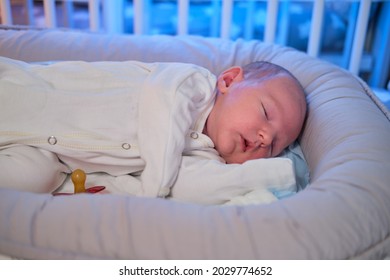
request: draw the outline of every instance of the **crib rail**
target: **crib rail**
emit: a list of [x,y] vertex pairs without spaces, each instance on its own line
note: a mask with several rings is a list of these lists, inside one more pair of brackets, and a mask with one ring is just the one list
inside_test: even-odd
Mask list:
[[[124,0],[43,0],[45,23],[46,27],[54,28],[57,26],[56,11],[56,2],[62,2],[65,13],[71,22],[72,6],[73,2],[84,2],[88,4],[89,16],[89,29],[93,31],[101,30],[103,25],[106,32],[115,33],[119,33],[123,32],[123,13],[117,13],[122,10]],[[370,9],[373,2],[390,2],[386,0],[343,0],[358,4],[356,11],[357,15],[353,29],[350,33],[353,39],[350,39],[351,45],[344,54],[348,61],[343,66],[353,73],[358,74],[362,60]],[[320,53],[322,30],[324,19],[325,2],[337,1],[342,2],[339,0],[301,0],[301,2],[312,2],[313,4],[311,25],[307,49],[307,53],[312,56],[318,57]],[[281,3],[289,1],[287,0],[246,0],[248,6],[257,1],[266,3],[266,19],[264,29],[264,38],[259,38],[268,43],[274,43],[278,24],[278,15]],[[150,0],[133,0],[133,8],[134,12],[133,23],[133,33],[138,34],[143,34],[148,33],[148,16],[150,16]],[[216,5],[221,5],[221,17],[218,35],[223,38],[230,38],[230,31],[232,27],[232,16],[234,7],[234,3],[241,0],[210,0]],[[177,0],[177,25],[176,34],[184,35],[189,33],[189,18],[190,0]],[[13,25],[11,6],[11,0],[0,0],[1,20],[2,24]],[[23,0],[31,22],[33,11],[34,0]],[[388,46],[389,36],[385,34],[385,42],[379,52],[388,53],[386,42]],[[386,3],[388,12],[390,15],[390,3]],[[389,26],[385,32],[389,33]],[[382,58],[387,54],[382,54]],[[383,68],[377,71],[383,71]],[[246,15],[250,15],[249,11]]]

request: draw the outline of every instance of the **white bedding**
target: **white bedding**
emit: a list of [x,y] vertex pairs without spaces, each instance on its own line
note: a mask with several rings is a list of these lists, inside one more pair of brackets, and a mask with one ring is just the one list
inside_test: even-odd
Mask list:
[[[212,149],[197,147],[195,151],[189,148],[198,145],[188,137],[189,131],[200,130],[193,123],[204,122],[213,100],[215,77],[205,69],[190,64],[162,63],[147,64],[129,61],[123,62],[61,62],[43,65],[26,63],[0,57],[0,100],[3,107],[0,116],[6,122],[0,123],[0,150],[14,145],[29,145],[57,153],[61,159],[67,162],[70,170],[86,167],[88,172],[87,187],[91,185],[102,185],[106,187],[105,193],[168,197],[175,200],[206,204],[241,204],[268,203],[297,192],[296,177],[292,160],[286,156],[303,159],[303,155],[289,151],[281,158],[253,160],[242,165],[225,165]],[[95,145],[112,147],[123,140],[131,138],[125,130],[137,126],[139,153],[146,166],[145,171],[128,175],[132,169],[126,170],[126,166],[131,166],[134,160],[127,158],[123,150],[99,150],[88,146],[92,140]],[[128,92],[140,91],[138,114],[127,114],[127,108],[134,102],[133,92],[130,99]],[[73,185],[68,177],[57,192],[73,192]],[[59,142],[53,145],[45,141],[51,135],[56,135]],[[98,162],[100,167],[109,164],[108,170],[94,170],[93,164]],[[112,166],[121,167],[122,173],[113,170]],[[103,134],[110,130],[109,138]],[[85,151],[74,147],[86,147]],[[135,159],[137,169],[140,162]],[[76,101],[69,102],[69,96]],[[104,110],[105,103],[110,104]],[[95,108],[104,108],[100,112]],[[139,119],[135,125],[133,119]],[[72,156],[77,160],[68,160]],[[85,126],[80,128],[79,122]]]
[[[296,142],[288,147],[278,160],[263,159],[251,161],[243,165],[226,165],[217,161],[190,157],[184,157],[179,174],[171,193],[167,198],[178,201],[214,205],[224,204],[231,205],[264,204],[288,197],[305,188],[309,181],[309,172],[300,147]],[[141,184],[140,177],[130,175],[114,176],[104,173],[92,173],[87,176],[86,187],[101,185],[106,187],[100,194],[138,195]],[[61,187],[54,193],[73,193],[74,187],[69,175]],[[259,177],[259,170],[263,171]]]

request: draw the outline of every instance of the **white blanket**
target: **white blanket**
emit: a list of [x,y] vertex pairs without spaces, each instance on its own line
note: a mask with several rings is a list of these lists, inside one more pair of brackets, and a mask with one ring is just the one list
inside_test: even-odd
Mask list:
[[[232,204],[238,205],[253,204],[261,204],[270,203],[281,198],[287,197],[297,192],[294,166],[291,160],[287,158],[261,159],[249,161],[243,164],[225,164],[217,161],[192,157],[183,157],[177,178],[167,198],[184,202],[197,203],[209,205]],[[126,195],[137,195],[142,187],[141,181],[140,177],[128,175],[114,176],[104,173],[94,173],[87,176],[86,186],[89,187],[98,185],[107,187],[101,193],[110,193]],[[74,188],[69,176],[61,188],[55,192],[72,193]]]
[[[191,131],[202,130],[202,126],[212,105],[215,77],[205,69],[193,65],[179,64],[126,62],[118,63],[109,62],[91,63],[78,62],[56,63],[54,68],[32,67],[24,63],[2,58],[0,67],[1,73],[1,93],[3,112],[7,109],[5,104],[11,105],[9,91],[17,86],[19,95],[32,91],[44,95],[47,101],[51,93],[59,88],[61,95],[65,89],[73,94],[88,92],[88,97],[96,87],[91,82],[104,78],[104,83],[99,83],[99,98],[103,96],[118,97],[128,89],[130,76],[126,76],[138,71],[137,81],[142,78],[138,84],[142,85],[138,110],[138,135],[139,155],[145,164],[143,172],[131,175],[125,174],[110,174],[96,171],[88,176],[87,185],[106,185],[106,192],[148,196],[167,197],[182,201],[209,204],[233,203],[238,204],[271,202],[277,199],[274,193],[292,192],[296,191],[296,183],[292,161],[287,158],[263,159],[250,161],[241,165],[227,165],[221,162],[213,149],[206,145],[202,147],[190,141],[188,136]],[[115,157],[109,160],[115,165],[116,161],[126,166],[126,157],[115,152]],[[67,179],[59,191],[64,192],[72,192],[72,186]],[[7,136],[5,132],[14,128],[8,121],[0,134]],[[24,137],[16,143],[32,145]],[[89,159],[96,160],[96,154],[84,156]],[[1,145],[10,145],[10,139],[6,138]],[[103,111],[99,120],[103,122],[106,115]],[[38,147],[54,148],[46,143]],[[99,160],[108,158],[106,153]],[[54,70],[63,74],[58,76]],[[19,128],[15,128],[15,132],[20,132]],[[134,81],[130,86],[134,88]],[[40,130],[42,125],[38,123]],[[24,99],[19,96],[18,100]]]

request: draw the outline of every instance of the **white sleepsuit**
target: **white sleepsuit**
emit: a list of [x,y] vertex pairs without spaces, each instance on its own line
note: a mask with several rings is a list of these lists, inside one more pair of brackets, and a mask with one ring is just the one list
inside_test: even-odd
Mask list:
[[[144,179],[144,185],[155,185],[159,180],[159,187],[144,187],[143,194],[150,196],[166,196],[176,176],[181,154],[190,154],[194,150],[202,151],[212,157],[218,158],[211,141],[207,136],[202,134],[204,124],[214,102],[215,76],[205,69],[189,64],[172,63],[108,62],[101,63],[71,62],[64,62],[47,65],[34,65],[2,58],[1,62],[0,103],[0,186],[26,189],[31,184],[40,184],[41,191],[52,191],[62,183],[66,174],[79,167],[87,172],[105,172],[114,176],[144,172],[150,172],[153,179]],[[48,186],[42,189],[43,183]]]
[[89,178],[96,176],[98,184],[111,184],[123,188],[124,193],[143,196],[164,197],[197,203],[214,204],[226,203],[237,197],[260,192],[267,202],[275,200],[274,190],[294,191],[296,187],[294,173],[291,160],[284,158],[264,159],[249,161],[243,164],[226,164],[216,151],[210,138],[202,133],[208,115],[214,105],[216,77],[207,70],[194,65],[177,63],[103,62],[60,62],[47,65],[31,64],[0,57],[0,188],[10,188],[38,192],[52,192],[63,184],[71,171],[80,168],[90,173]]

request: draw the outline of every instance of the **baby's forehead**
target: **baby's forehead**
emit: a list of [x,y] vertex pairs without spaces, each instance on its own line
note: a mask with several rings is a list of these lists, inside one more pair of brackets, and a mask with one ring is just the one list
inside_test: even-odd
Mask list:
[[260,102],[262,102],[266,105],[272,105],[280,107],[285,109],[289,109],[295,112],[304,110],[306,106],[305,95],[302,88],[298,82],[294,78],[287,75],[278,75],[271,79],[264,80],[253,84],[256,94],[259,98]]
[[295,79],[289,75],[285,74],[276,74],[278,75],[268,76],[261,79],[253,79],[247,84],[253,87],[258,89],[260,94],[270,92],[269,89],[282,90],[288,92],[297,92],[301,91],[301,87]]

